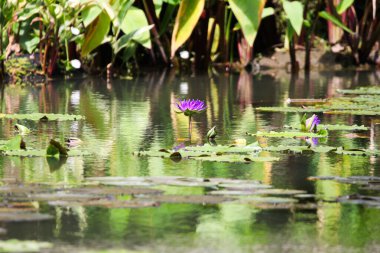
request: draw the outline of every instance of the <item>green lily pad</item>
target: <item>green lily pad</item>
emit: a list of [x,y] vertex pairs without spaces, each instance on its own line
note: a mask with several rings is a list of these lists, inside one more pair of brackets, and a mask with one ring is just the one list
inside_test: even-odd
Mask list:
[[[46,152],[46,150],[30,149],[26,149],[28,150],[7,150],[3,152],[4,155],[9,156],[29,157],[49,157]],[[87,154],[87,153],[80,150],[70,150],[68,151],[68,155],[69,157],[78,156],[82,156]]]
[[380,87],[376,86],[371,86],[373,87],[362,87],[355,89],[337,89],[337,92],[342,94],[357,95],[380,95]]
[[29,120],[36,121],[72,121],[81,120],[85,118],[85,117],[80,115],[60,114],[56,114],[46,113],[48,114],[40,113],[31,113],[29,114],[0,114],[0,120],[1,118],[8,119]]
[[292,131],[278,132],[273,131],[267,132],[263,131],[259,131],[255,134],[247,133],[245,134],[252,136],[268,137],[277,138],[298,138],[302,137],[317,138],[323,138],[328,136],[328,134],[327,130],[323,130],[323,129],[318,132],[319,133],[305,132],[290,132]]
[[183,149],[187,151],[202,152],[223,153],[249,153],[262,151],[261,150],[257,143],[256,143],[245,146],[241,147],[242,146],[221,146],[223,145],[212,146],[208,144],[206,144],[202,146],[192,146],[186,147]]
[[324,114],[344,114],[355,115],[372,116],[376,116],[380,115],[380,110],[372,110],[374,111],[368,110],[327,110],[329,111],[324,111]]
[[301,153],[304,151],[310,151],[318,153],[327,153],[332,151],[337,150],[337,147],[325,146],[317,146],[313,147],[307,146],[288,146],[280,145],[278,146],[271,146],[263,148],[264,151],[275,152],[283,152],[285,151],[290,152]]
[[327,110],[323,108],[311,107],[257,107],[256,110],[262,112],[283,112],[302,113],[310,113],[315,112],[313,113],[323,112]]
[[[357,130],[364,131],[369,130],[369,127],[362,125],[359,126],[355,124],[356,125],[352,125],[334,124],[319,124],[318,127],[318,129],[326,129],[329,131],[352,131]],[[296,129],[298,130],[302,128],[298,125],[293,125],[291,126],[283,126],[286,128]]]
[[379,150],[361,149],[345,149],[341,147],[339,147],[335,152],[338,154],[348,155],[361,156],[378,156],[380,155],[380,151]]
[[48,242],[28,241],[22,241],[14,239],[10,240],[0,241],[0,252],[39,252],[44,249],[52,248],[53,244]]
[[23,148],[25,148],[25,143],[23,141],[22,137],[19,135],[18,135],[7,141],[1,146],[0,145],[0,150],[4,151],[15,150],[19,150]]
[[218,162],[244,163],[259,162],[270,162],[279,161],[279,158],[275,157],[265,157],[251,156],[245,155],[247,156],[241,155],[223,155],[219,156],[215,155],[214,156],[196,157],[191,158],[197,160],[201,161]]

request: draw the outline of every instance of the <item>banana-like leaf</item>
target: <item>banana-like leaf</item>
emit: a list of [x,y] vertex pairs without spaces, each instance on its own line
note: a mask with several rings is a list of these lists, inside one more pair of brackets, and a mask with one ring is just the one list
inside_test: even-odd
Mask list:
[[257,34],[262,17],[262,13],[266,2],[266,0],[228,0],[232,11],[237,19],[242,29],[244,36],[248,42],[252,47]]
[[182,0],[179,8],[175,22],[174,28],[172,36],[171,55],[173,57],[178,48],[183,45],[190,36],[198,21],[203,11],[205,3],[205,0]]
[[293,2],[288,1],[284,1],[283,3],[283,7],[287,17],[293,29],[297,34],[299,36],[301,32],[304,19],[303,20],[303,16],[304,8],[302,3],[298,1],[291,1]]
[[130,33],[126,34],[119,38],[113,46],[115,55],[120,52],[121,49],[125,48],[132,39],[137,38],[138,38],[145,33],[152,29],[154,25],[149,25],[136,30]]
[[103,43],[109,31],[111,21],[108,15],[103,12],[91,23],[91,24],[88,28],[85,34],[84,41],[82,47],[82,53],[81,51],[82,56],[86,56],[87,55],[93,50]]
[[[142,10],[135,7],[130,7],[121,23],[120,27],[122,31],[126,34],[129,34],[139,29],[150,26],[143,11]],[[150,27],[148,30],[146,29],[138,35],[133,35],[133,40],[137,42],[145,47],[150,49],[151,47],[150,32],[149,34]]]

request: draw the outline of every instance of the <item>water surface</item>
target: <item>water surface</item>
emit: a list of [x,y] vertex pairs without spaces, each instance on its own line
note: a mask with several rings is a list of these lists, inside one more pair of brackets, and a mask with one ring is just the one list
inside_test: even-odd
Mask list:
[[[88,248],[94,249],[117,248],[151,252],[371,252],[380,251],[380,209],[358,205],[340,204],[333,201],[336,197],[357,192],[357,187],[330,181],[307,181],[306,177],[328,175],[344,176],[365,175],[380,176],[380,158],[366,156],[362,157],[331,154],[276,154],[281,161],[273,162],[244,164],[205,162],[185,160],[178,163],[167,159],[132,156],[132,152],[140,150],[171,148],[181,144],[189,145],[187,117],[177,113],[173,105],[179,98],[195,98],[205,100],[208,107],[206,112],[194,117],[191,145],[205,143],[204,136],[211,127],[216,126],[219,134],[217,140],[218,144],[231,144],[236,139],[246,138],[248,144],[255,141],[269,145],[286,144],[305,145],[305,141],[297,139],[273,139],[249,137],[244,133],[281,129],[283,125],[298,122],[301,115],[293,113],[260,113],[254,110],[258,106],[282,106],[288,98],[323,98],[335,96],[337,88],[351,88],[378,83],[378,72],[341,72],[313,73],[308,79],[301,76],[291,78],[287,73],[274,72],[254,76],[244,73],[231,75],[199,76],[181,76],[175,73],[152,73],[130,80],[114,80],[110,85],[100,78],[85,78],[69,80],[53,80],[46,85],[35,87],[5,87],[1,103],[1,113],[31,113],[35,112],[79,114],[87,118],[83,121],[38,123],[25,120],[17,122],[30,128],[33,132],[24,139],[29,146],[45,148],[51,138],[62,140],[68,137],[77,137],[83,140],[82,148],[90,154],[82,157],[71,157],[60,164],[52,164],[45,158],[25,158],[0,156],[0,169],[1,179],[15,181],[19,184],[38,183],[54,183],[65,186],[82,183],[86,177],[103,176],[175,176],[217,178],[250,179],[260,180],[277,188],[303,190],[319,196],[317,208],[309,210],[294,210],[260,209],[253,206],[233,203],[224,203],[215,205],[183,204],[163,204],[159,206],[143,208],[53,207],[44,202],[39,203],[41,212],[54,215],[55,220],[32,222],[7,222],[0,225],[8,231],[1,239],[52,241],[57,246],[52,250],[61,251]],[[340,124],[363,124],[372,128],[357,139],[345,136],[351,132],[332,132],[324,145],[378,149],[380,143],[378,119],[360,116],[321,115],[323,123]],[[207,188],[165,187],[166,192],[173,194],[206,194]],[[0,136],[4,141],[14,135],[13,127],[14,121],[3,119]],[[379,191],[372,194],[379,196]]]

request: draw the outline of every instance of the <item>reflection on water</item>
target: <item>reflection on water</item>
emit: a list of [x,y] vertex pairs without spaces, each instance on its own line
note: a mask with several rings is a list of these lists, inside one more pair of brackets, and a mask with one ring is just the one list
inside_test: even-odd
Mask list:
[[[281,158],[279,162],[269,163],[237,164],[191,161],[187,160],[177,163],[159,158],[140,158],[132,156],[132,151],[175,147],[183,143],[189,144],[187,138],[188,119],[181,114],[177,114],[173,104],[180,98],[195,98],[205,100],[208,106],[206,113],[194,116],[192,144],[202,144],[209,128],[217,126],[219,144],[232,143],[234,139],[246,138],[249,143],[257,140],[253,137],[245,137],[245,132],[277,129],[300,120],[300,114],[259,113],[254,110],[255,106],[272,105],[283,105],[287,98],[320,98],[336,96],[336,88],[347,88],[378,83],[377,74],[368,72],[314,73],[305,77],[293,77],[277,72],[253,76],[245,72],[235,75],[177,77],[174,72],[148,74],[133,80],[116,80],[109,84],[99,78],[71,80],[58,80],[39,87],[6,87],[1,102],[1,113],[30,113],[35,112],[80,114],[86,117],[86,121],[70,122],[42,122],[18,121],[31,129],[32,133],[24,138],[28,145],[41,148],[46,147],[51,138],[62,139],[75,136],[83,141],[83,148],[92,155],[81,157],[70,157],[64,160],[40,158],[0,157],[2,179],[24,183],[58,183],[63,186],[81,182],[88,176],[147,176],[174,175],[198,177],[220,177],[246,179],[256,179],[280,188],[299,189],[318,194],[322,199],[331,200],[338,196],[355,192],[354,187],[329,181],[310,182],[305,178],[316,175],[337,175],[341,176],[362,175],[380,176],[379,158],[345,156],[330,154],[278,154]],[[6,238],[32,239],[99,247],[124,247],[165,252],[173,251],[216,252],[246,252],[254,249],[275,252],[305,244],[310,253],[312,248],[326,251],[323,245],[369,248],[380,244],[380,209],[320,202],[315,210],[304,211],[286,210],[261,210],[248,205],[225,203],[216,205],[164,204],[158,207],[135,209],[109,209],[90,207],[53,208],[41,202],[40,210],[55,215],[52,221],[7,223],[5,227],[8,231]],[[359,116],[322,115],[323,123],[365,124],[372,127],[366,138],[342,138],[342,134],[332,134],[325,144],[350,148],[364,148],[379,149],[379,127],[371,119]],[[282,144],[306,144],[301,140],[290,140],[257,138],[261,145]],[[1,139],[9,139],[13,134],[13,121],[2,119]],[[175,187],[171,190],[176,194],[186,193],[203,194],[203,189],[184,189]],[[302,251],[296,247],[292,252]]]

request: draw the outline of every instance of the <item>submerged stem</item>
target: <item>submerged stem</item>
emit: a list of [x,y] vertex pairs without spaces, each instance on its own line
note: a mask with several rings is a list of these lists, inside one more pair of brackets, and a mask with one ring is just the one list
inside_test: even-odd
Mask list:
[[192,118],[190,114],[189,119],[189,139],[191,140],[192,125]]

